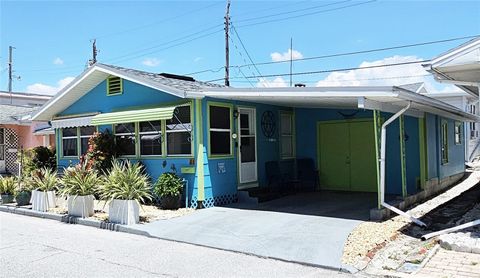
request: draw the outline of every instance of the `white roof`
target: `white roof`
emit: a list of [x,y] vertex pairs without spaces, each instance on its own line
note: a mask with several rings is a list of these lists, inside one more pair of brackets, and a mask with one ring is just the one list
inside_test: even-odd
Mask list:
[[168,93],[181,98],[197,98],[203,96],[198,94],[203,88],[214,87],[222,87],[217,84],[196,81],[184,80],[176,78],[168,77],[168,75],[146,72],[127,68],[102,64],[96,64],[89,68],[71,82],[55,95],[51,100],[44,104],[38,112],[33,116],[33,120],[38,121],[46,121],[50,120],[69,106],[74,103],[91,90],[111,75],[117,76],[123,79],[127,80],[158,90]]
[[480,37],[469,41],[440,55],[433,59],[427,64],[423,65],[425,69],[433,74],[437,80],[441,82],[452,83],[456,85],[471,95],[476,96],[480,95],[478,87],[480,82]]
[[453,106],[438,100],[408,90],[400,87],[392,86],[352,86],[350,87],[323,87],[269,88],[213,88],[203,92],[205,96],[223,99],[261,103],[282,106],[302,108],[321,108],[360,109],[379,110],[393,113],[397,112],[411,102],[411,107],[406,114],[417,117],[423,117],[425,111],[426,112],[462,121],[480,121],[479,117],[463,111]]
[[[273,88],[231,88],[209,83],[165,77],[160,74],[156,74],[118,67],[100,64],[96,64],[84,72],[64,88],[52,99],[48,102],[31,118],[36,121],[48,121],[74,103],[108,77],[112,75],[183,98],[195,98],[212,97],[220,99],[226,99],[270,104],[291,107],[370,109],[395,113],[410,102],[412,108],[406,113],[421,118],[427,112],[463,121],[479,121],[480,117],[461,111],[455,107],[438,100],[424,96],[408,89],[410,87],[415,87],[418,92],[424,86],[407,86],[406,88],[386,86],[324,87],[295,87]],[[93,113],[98,111],[89,111]]]

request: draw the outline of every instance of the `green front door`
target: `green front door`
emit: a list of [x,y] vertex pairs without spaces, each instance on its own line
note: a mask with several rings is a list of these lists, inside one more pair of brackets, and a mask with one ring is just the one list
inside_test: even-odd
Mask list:
[[349,158],[349,150],[348,146],[349,142],[348,129],[348,125],[344,124],[330,123],[332,124],[322,124],[319,128],[320,152],[319,150],[320,156],[319,162],[320,168],[320,175],[322,188],[336,190],[349,190],[350,179],[349,170],[346,166]]
[[359,121],[340,121],[319,123],[318,128],[320,179],[322,189],[373,192],[377,191],[376,179],[375,144],[373,124],[373,120],[363,120]]

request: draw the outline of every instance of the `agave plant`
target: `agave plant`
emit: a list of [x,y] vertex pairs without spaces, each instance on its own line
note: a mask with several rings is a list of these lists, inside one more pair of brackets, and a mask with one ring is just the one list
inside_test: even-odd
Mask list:
[[102,199],[111,201],[115,199],[124,200],[134,200],[143,203],[147,200],[152,200],[151,189],[151,185],[148,176],[143,173],[143,167],[138,163],[133,164],[129,161],[124,162],[117,160],[112,161],[112,168],[107,171],[105,181],[101,187],[101,195]]
[[52,170],[49,168],[42,168],[42,169],[32,172],[32,176],[29,180],[31,187],[39,191],[43,191],[43,192],[56,190],[58,186],[58,183],[57,172]]
[[16,187],[16,179],[13,177],[1,177],[0,175],[0,194],[5,195],[14,195]]
[[97,171],[93,170],[88,160],[83,160],[77,165],[73,167],[69,167],[65,169],[64,175],[60,181],[61,186],[60,192],[62,195],[77,196],[82,196],[93,195],[97,192],[99,187],[103,183],[103,178],[99,175]]

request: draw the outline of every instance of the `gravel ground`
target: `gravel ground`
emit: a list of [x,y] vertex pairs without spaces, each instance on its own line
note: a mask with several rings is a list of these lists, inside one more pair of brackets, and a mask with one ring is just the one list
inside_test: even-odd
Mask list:
[[[175,210],[164,210],[152,205],[142,205],[140,208],[140,223],[151,222],[156,220],[160,220],[173,218],[178,217],[192,213],[195,209],[187,208],[182,208]],[[108,219],[108,204],[106,204],[106,201],[100,201],[96,200],[94,209],[95,213],[91,218],[99,220],[104,221]],[[57,197],[57,207],[48,211],[60,214],[67,214],[67,201],[63,198]]]
[[[411,222],[403,216],[397,216],[391,219],[381,222],[366,222],[361,224],[354,229],[350,235],[344,247],[344,251],[342,263],[353,266],[359,269],[364,269],[378,251],[388,245],[395,244],[395,241],[401,245],[413,238],[402,234],[399,232]],[[407,211],[412,216],[419,218],[441,205],[453,199],[474,186],[478,183],[480,175],[480,171],[476,170],[471,172],[470,176],[454,187],[432,199],[429,200]],[[404,253],[408,253],[406,249]]]

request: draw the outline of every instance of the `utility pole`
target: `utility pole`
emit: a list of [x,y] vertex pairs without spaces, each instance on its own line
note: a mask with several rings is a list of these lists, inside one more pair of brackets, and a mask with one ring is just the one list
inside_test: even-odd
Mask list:
[[290,51],[290,87],[292,87],[292,77],[293,61],[293,38],[291,38]]
[[225,69],[225,86],[229,86],[230,85],[229,78],[229,28],[230,22],[229,24],[230,18],[229,14],[230,8],[230,0],[227,0],[226,10],[224,20],[225,18],[225,56],[226,60]]
[[93,39],[92,50],[92,58],[93,59],[89,60],[89,66],[91,66],[97,63],[97,54],[98,52],[96,46],[96,39]]
[[10,104],[14,103],[13,102],[12,89],[13,69],[13,60],[12,55],[13,57],[13,51],[14,47],[10,46],[9,47],[9,52],[8,71],[8,90],[10,97]]

